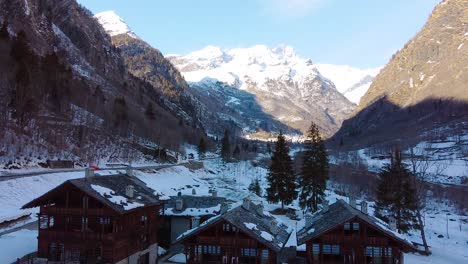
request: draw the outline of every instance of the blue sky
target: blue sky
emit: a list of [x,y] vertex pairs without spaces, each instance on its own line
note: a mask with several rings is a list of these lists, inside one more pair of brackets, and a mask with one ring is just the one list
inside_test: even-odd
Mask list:
[[310,58],[316,63],[346,64],[356,67],[364,68],[380,66],[386,63],[394,52],[400,48],[421,29],[433,9],[440,0],[131,0],[77,0],[94,13],[110,10],[116,11],[127,23],[135,33],[165,54],[185,54],[209,45],[214,45],[226,48],[246,47],[258,44],[273,46],[284,44],[292,46],[300,56]]

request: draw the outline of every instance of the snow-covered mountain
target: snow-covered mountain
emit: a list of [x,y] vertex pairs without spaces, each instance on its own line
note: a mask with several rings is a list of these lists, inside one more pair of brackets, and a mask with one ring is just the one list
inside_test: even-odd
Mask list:
[[96,14],[95,17],[102,26],[111,37],[114,36],[122,34],[126,34],[130,36],[135,38],[137,37],[136,35],[130,28],[123,19],[119,16],[114,11],[110,10],[112,11],[107,11]]
[[292,47],[283,45],[273,48],[262,45],[258,45],[248,48],[223,49],[219,47],[210,46],[183,56],[175,55],[166,56],[181,72],[193,88],[202,85],[215,87],[218,83],[226,84],[234,88],[239,89],[254,95],[258,103],[266,113],[278,120],[294,128],[305,130],[312,120],[319,125],[325,133],[330,134],[337,130],[343,121],[353,110],[355,105],[348,100],[337,90],[332,82],[322,76],[310,59],[305,59],[298,56]]
[[372,82],[375,77],[379,72],[382,67],[373,68],[367,69],[361,69],[345,65],[321,64],[316,64],[317,68],[322,75],[332,81],[335,85],[337,89],[351,101],[356,104],[359,104],[360,99],[366,92],[369,88]]

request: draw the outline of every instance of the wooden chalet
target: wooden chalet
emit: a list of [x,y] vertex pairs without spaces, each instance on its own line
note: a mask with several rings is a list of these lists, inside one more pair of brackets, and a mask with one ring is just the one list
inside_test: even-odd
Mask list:
[[180,193],[176,196],[170,196],[168,200],[164,204],[164,214],[162,218],[162,222],[160,232],[160,244],[164,247],[168,247],[176,241],[177,237],[188,230],[197,226],[201,223],[216,215],[220,214],[222,206],[227,206],[228,201],[226,198],[217,196],[214,190],[212,196],[205,196],[183,195]]
[[263,205],[259,204],[255,204],[248,199],[244,199],[242,205],[226,211],[222,211],[220,215],[211,218],[199,226],[188,231],[180,236],[176,242],[184,245],[186,258],[186,263],[221,263],[225,264],[264,263],[280,263],[285,257],[285,247],[293,230],[280,223],[268,213],[263,211]]
[[369,263],[394,264],[399,264],[403,263],[403,252],[413,251],[414,249],[411,243],[403,239],[395,232],[389,229],[384,222],[367,214],[367,203],[363,201],[359,210],[342,200],[338,201],[307,218],[305,227],[298,231],[297,235],[298,245],[305,246],[305,252],[300,253],[307,261],[307,263],[326,263],[365,264]]
[[38,198],[26,204],[22,208],[40,207],[38,226],[38,250],[37,254],[39,258],[47,259],[49,263],[106,263],[133,264],[156,263],[158,244],[157,230],[162,209],[162,204],[152,190],[137,178],[125,175],[100,176],[89,175],[85,178],[77,179],[67,181]]

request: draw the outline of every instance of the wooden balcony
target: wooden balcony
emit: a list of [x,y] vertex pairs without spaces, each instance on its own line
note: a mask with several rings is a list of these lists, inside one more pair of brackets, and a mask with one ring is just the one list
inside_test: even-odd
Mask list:
[[384,237],[368,237],[357,234],[355,235],[324,235],[321,237],[322,243],[337,244],[344,244],[363,245],[361,246],[370,245],[376,245],[385,246],[389,244],[388,238]]
[[98,216],[109,216],[114,214],[112,211],[106,208],[90,208],[86,209],[82,208],[70,208],[50,207],[43,207],[42,206],[40,214],[53,215],[77,215]]
[[81,242],[92,241],[114,241],[117,237],[115,233],[109,233],[105,234],[96,232],[88,231],[65,231],[53,229],[39,229],[39,238],[42,240],[47,240],[54,241],[52,240],[71,241],[75,242],[77,241]]
[[241,245],[245,247],[255,247],[257,246],[257,242],[251,239],[246,238],[226,237],[220,237],[202,236],[198,236],[197,239],[198,244],[213,245],[228,246]]

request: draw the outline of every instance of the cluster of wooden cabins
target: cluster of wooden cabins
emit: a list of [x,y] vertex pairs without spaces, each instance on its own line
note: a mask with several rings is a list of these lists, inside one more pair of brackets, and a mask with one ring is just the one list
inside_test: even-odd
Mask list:
[[341,200],[307,217],[296,226],[288,226],[264,209],[263,205],[248,198],[236,204],[217,196],[215,191],[210,196],[180,195],[169,197],[161,196],[136,177],[125,174],[106,176],[98,176],[88,171],[87,176],[80,179],[69,180],[27,204],[23,208],[39,207],[37,263],[86,263],[151,264],[158,263],[158,252],[163,248],[175,248],[179,245],[187,263],[220,263],[224,264],[259,263],[375,263],[403,264],[403,253],[414,250],[412,245],[403,239],[383,222],[369,215],[364,201],[358,210],[355,204],[349,204]]

